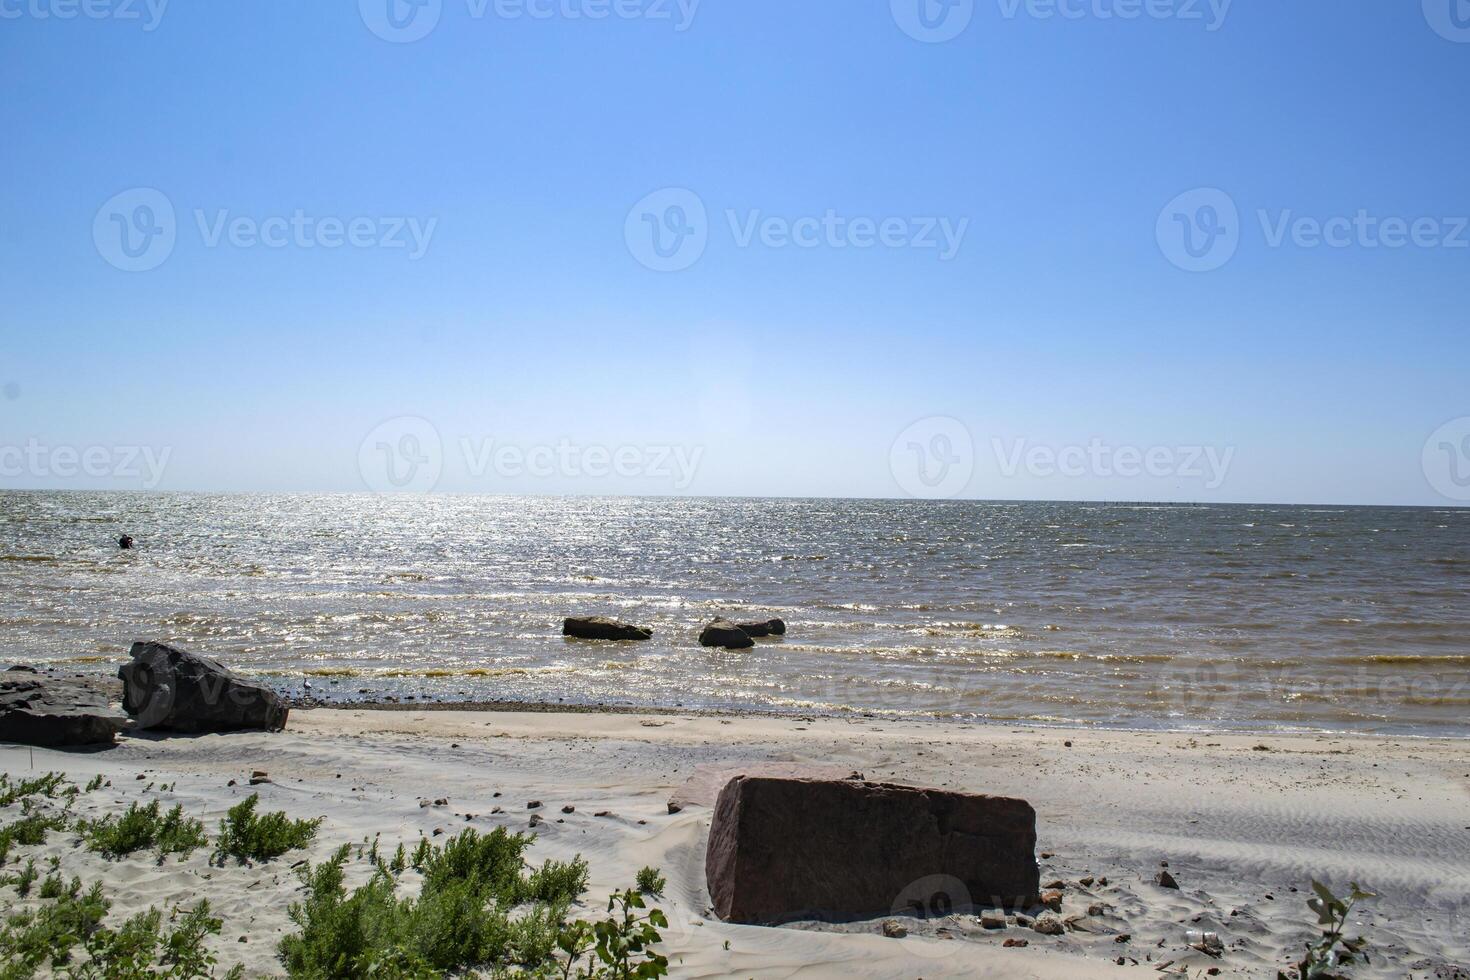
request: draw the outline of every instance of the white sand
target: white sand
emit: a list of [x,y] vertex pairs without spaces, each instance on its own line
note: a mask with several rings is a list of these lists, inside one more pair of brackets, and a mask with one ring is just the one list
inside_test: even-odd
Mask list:
[[[64,770],[80,783],[101,772],[113,785],[78,800],[76,811],[89,816],[138,798],[157,797],[215,823],[228,806],[254,791],[244,784],[252,769],[267,769],[275,782],[259,787],[265,807],[328,819],[309,858],[324,858],[336,845],[380,833],[385,851],[439,827],[452,834],[464,826],[526,828],[528,799],[542,800],[545,820],[531,858],[585,856],[593,869],[587,916],[602,912],[598,900],[650,863],[668,875],[666,949],[676,977],[1069,978],[1154,976],[1165,961],[1195,977],[1216,966],[1227,976],[1273,976],[1314,932],[1304,890],[1313,875],[1340,887],[1355,879],[1382,895],[1358,917],[1376,955],[1357,977],[1433,977],[1418,961],[1470,963],[1470,742],[1346,736],[1229,736],[1006,729],[866,719],[795,719],[575,714],[315,710],[294,712],[287,733],[160,739],[125,736],[114,750],[88,754],[35,750],[34,771]],[[702,864],[710,793],[730,768],[770,764],[860,771],[873,778],[1024,797],[1037,808],[1044,880],[1067,880],[1064,915],[1084,915],[1093,902],[1112,907],[1061,938],[1019,928],[986,933],[969,914],[924,922],[908,919],[909,939],[885,939],[874,922],[838,927],[764,928],[726,925],[708,916]],[[65,872],[103,881],[118,913],[209,899],[226,924],[218,946],[225,966],[241,962],[253,976],[280,973],[274,945],[289,928],[285,909],[300,891],[292,856],[253,868],[211,868],[205,852],[160,867],[144,854],[111,863],[77,848],[70,832],[16,852],[21,858],[60,855]],[[1227,946],[1220,960],[1185,947],[1186,929],[1216,930]],[[30,769],[30,750],[3,746],[0,768],[23,775]],[[1164,859],[1182,887],[1172,892],[1150,883]],[[449,807],[420,808],[420,798],[448,797]],[[666,803],[676,793],[690,804],[671,816]],[[1107,876],[1108,885],[1078,886],[1083,875]],[[1001,948],[1005,938],[1026,938],[1028,948]]]

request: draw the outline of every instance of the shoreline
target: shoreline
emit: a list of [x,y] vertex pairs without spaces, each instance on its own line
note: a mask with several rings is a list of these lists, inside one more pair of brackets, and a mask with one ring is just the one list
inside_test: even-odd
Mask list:
[[[709,714],[691,711],[468,710],[421,706],[295,708],[284,732],[180,737],[124,733],[112,750],[73,754],[36,749],[35,771],[67,769],[79,783],[103,772],[113,785],[77,802],[84,816],[155,798],[212,822],[249,793],[260,792],[262,808],[327,820],[307,859],[320,862],[338,843],[382,837],[384,847],[466,828],[527,830],[530,813],[545,814],[530,859],[586,857],[593,873],[584,913],[648,864],[668,875],[664,945],[675,977],[1021,977],[1087,980],[1096,976],[1161,976],[1160,968],[1272,979],[1316,928],[1305,903],[1313,877],[1342,890],[1350,879],[1379,894],[1353,922],[1370,940],[1374,964],[1353,974],[1359,980],[1430,978],[1436,964],[1470,964],[1470,752],[1463,740],[1387,736],[1119,731],[949,724],[930,720]],[[778,928],[728,925],[709,915],[703,852],[713,796],[733,771],[827,774],[861,771],[867,779],[1018,797],[1035,806],[1042,881],[1063,881],[1065,934],[1047,937],[1016,923],[984,930],[973,913],[923,919],[899,915],[908,937],[884,937],[881,919],[844,924],[798,923]],[[288,860],[220,873],[200,857],[155,868],[151,859],[106,862],[55,834],[46,846],[22,854],[61,857],[68,872],[101,882],[124,908],[209,897],[227,924],[217,948],[226,967],[239,961],[253,975],[277,971],[273,945],[291,928],[284,911],[300,887]],[[1188,947],[1188,930],[1217,931],[1225,949],[1219,958]],[[6,746],[0,766],[27,769],[28,757]],[[1165,860],[1180,888],[1164,889],[1152,880]],[[253,770],[268,770],[270,782],[246,786]]]
[[1217,727],[1202,725],[1196,727],[1089,725],[1075,721],[1046,722],[1001,720],[982,717],[869,711],[782,711],[752,707],[712,707],[506,700],[474,701],[335,701],[284,696],[292,710],[360,710],[394,712],[435,712],[654,715],[687,715],[718,718],[821,719],[839,720],[848,718],[963,727],[1009,728],[1044,731],[1103,734],[1227,735],[1245,737],[1329,736],[1342,738],[1442,740],[1448,742],[1470,742],[1470,726],[1463,735],[1410,732],[1367,732],[1345,729]]

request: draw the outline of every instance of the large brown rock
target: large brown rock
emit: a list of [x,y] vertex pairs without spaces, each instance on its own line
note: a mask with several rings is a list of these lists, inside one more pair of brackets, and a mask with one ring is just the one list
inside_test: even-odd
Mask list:
[[120,667],[118,674],[124,685],[123,707],[140,728],[154,728],[193,733],[253,730],[279,731],[286,726],[289,709],[284,700],[268,686],[234,673],[213,659],[162,644],[138,641],[130,648],[131,662]]
[[563,635],[583,639],[620,641],[625,640],[643,641],[652,637],[653,629],[624,623],[607,617],[596,616],[594,617],[569,617],[564,620]]
[[706,857],[706,879],[716,913],[727,922],[773,924],[799,919],[846,921],[904,912],[941,913],[964,907],[1028,907],[1036,903],[1040,875],[1035,859],[1035,810],[1022,800],[852,780],[822,780],[740,776],[727,783],[716,801]]
[[54,747],[110,744],[126,723],[126,717],[109,704],[107,698],[93,687],[80,682],[42,675],[32,668],[12,668],[0,676],[0,741]]

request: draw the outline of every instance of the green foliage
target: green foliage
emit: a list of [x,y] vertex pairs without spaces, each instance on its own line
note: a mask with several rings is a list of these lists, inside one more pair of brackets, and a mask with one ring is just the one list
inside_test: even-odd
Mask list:
[[109,816],[97,821],[85,822],[79,827],[90,848],[114,859],[145,848],[157,848],[160,864],[169,854],[178,853],[186,856],[196,849],[206,846],[208,841],[202,822],[183,816],[182,805],[176,805],[167,814],[161,815],[159,802],[155,800],[144,806],[133,802],[121,816]]
[[[88,959],[65,974],[73,980],[143,980],[160,977],[176,980],[196,980],[213,977],[218,958],[204,946],[205,937],[219,934],[223,922],[211,916],[208,901],[202,901],[196,908],[186,911],[175,909],[175,916],[182,912],[180,922],[166,933],[161,930],[162,916],[155,908],[128,919],[118,930],[98,929],[85,942]],[[232,980],[243,977],[243,967],[237,967],[225,975]]]
[[59,815],[30,814],[4,827],[0,827],[0,864],[8,859],[11,848],[16,844],[31,846],[43,843],[47,832],[54,830],[64,830],[67,825],[66,817]]
[[40,875],[36,869],[34,859],[28,859],[22,871],[12,875],[5,875],[0,878],[0,884],[13,885],[16,889],[19,896],[26,897],[29,893],[32,885]]
[[221,821],[216,856],[222,863],[225,857],[232,856],[242,863],[252,860],[265,861],[292,850],[308,846],[314,839],[323,818],[291,821],[283,810],[258,816],[255,812],[259,799],[258,794],[254,794],[229,810],[225,819]]
[[85,788],[85,792],[93,792],[102,787],[104,782],[104,778],[102,774],[97,774],[89,782]]
[[8,773],[0,773],[0,807],[7,807],[19,801],[24,801],[35,795],[40,795],[49,798],[55,798],[67,784],[63,773],[49,772],[41,776],[12,782]]
[[667,884],[665,877],[655,868],[646,866],[637,873],[636,882],[639,891],[647,894],[662,895]]
[[[68,980],[146,980],[153,977],[174,980],[201,980],[213,977],[217,957],[203,946],[206,937],[220,933],[221,921],[210,916],[207,901],[184,913],[178,925],[164,932],[161,913],[153,908],[127,919],[117,930],[101,925],[110,907],[98,883],[83,894],[80,878],[64,884],[54,876],[44,883],[40,895],[51,902],[34,911],[11,914],[0,928],[0,949],[7,951],[4,965],[0,967],[0,980],[27,980],[44,966],[49,966],[54,976]],[[244,976],[239,968],[226,975],[233,980]],[[79,945],[86,956],[73,958]]]
[[[631,890],[612,894],[608,902],[609,918],[596,923],[579,921],[569,924],[558,938],[558,946],[565,957],[560,971],[564,980],[628,980],[668,976],[668,959],[650,948],[661,940],[658,928],[667,928],[667,920],[661,910],[654,908],[644,915],[638,913],[646,907],[639,891]],[[584,957],[589,961],[587,967],[581,966]]]
[[413,856],[424,880],[417,898],[399,899],[395,874],[380,864],[369,882],[348,894],[343,884],[344,867],[352,850],[344,844],[329,861],[302,872],[309,891],[306,901],[289,909],[300,932],[282,941],[281,954],[292,977],[341,978],[364,976],[427,977],[479,969],[499,970],[514,967],[543,970],[554,958],[568,908],[586,886],[587,866],[580,858],[569,863],[549,861],[528,875],[524,872],[523,854],[533,837],[500,829],[484,836],[470,828],[437,848],[423,841]]
[[0,930],[0,948],[6,951],[5,962],[0,968],[0,980],[20,980],[31,977],[42,965],[47,964],[59,971],[69,963],[72,950],[97,929],[108,908],[108,903],[102,896],[100,883],[83,894],[80,879],[73,878],[69,885],[63,885],[59,878],[48,878],[41,887],[41,898],[53,900],[34,912],[21,912],[8,916]]
[[1332,980],[1340,975],[1340,969],[1360,961],[1367,962],[1365,950],[1368,941],[1362,937],[1349,939],[1344,936],[1348,915],[1356,902],[1377,897],[1361,889],[1355,882],[1350,884],[1350,894],[1345,900],[1337,897],[1322,883],[1312,880],[1312,888],[1316,896],[1308,900],[1308,907],[1317,914],[1323,935],[1317,943],[1308,945],[1304,958],[1295,968],[1295,976],[1278,971],[1278,980]]

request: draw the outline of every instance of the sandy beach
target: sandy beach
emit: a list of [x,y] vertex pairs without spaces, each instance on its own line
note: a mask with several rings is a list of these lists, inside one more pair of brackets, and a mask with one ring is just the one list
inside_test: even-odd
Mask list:
[[[55,769],[82,783],[101,773],[111,784],[77,799],[74,812],[89,817],[153,797],[215,824],[229,806],[257,791],[268,808],[326,820],[307,858],[320,861],[339,845],[380,836],[384,849],[462,827],[526,829],[531,812],[544,815],[530,860],[584,855],[592,867],[587,914],[601,912],[598,900],[651,864],[666,874],[664,949],[676,977],[1070,978],[1161,975],[1274,976],[1316,931],[1305,902],[1312,877],[1344,889],[1351,879],[1380,895],[1353,918],[1370,941],[1371,963],[1354,971],[1356,977],[1452,977],[1470,958],[1470,751],[1464,741],[1331,735],[1208,735],[973,726],[866,718],[793,718],[677,714],[348,710],[295,710],[285,732],[162,738],[132,733],[107,752],[71,753],[4,747],[0,766],[15,776]],[[1042,882],[1065,882],[1062,916],[1074,920],[1064,936],[1049,937],[1015,924],[989,931],[969,912],[926,921],[899,916],[909,935],[887,938],[880,920],[843,925],[735,926],[712,917],[704,877],[704,846],[714,794],[732,772],[848,772],[872,779],[1021,797],[1037,808]],[[103,882],[118,911],[210,900],[225,927],[216,944],[224,967],[242,963],[250,976],[280,974],[275,945],[291,929],[286,907],[300,895],[296,854],[252,867],[212,868],[204,851],[160,865],[142,853],[114,862],[88,852],[69,831],[11,857],[59,857],[64,872]],[[1218,933],[1225,951],[1218,957],[1188,947],[1189,929]],[[1153,883],[1163,861],[1180,886],[1174,891]],[[366,861],[349,865],[349,883],[367,878]],[[254,770],[268,771],[270,782],[247,786]]]

